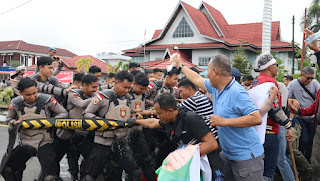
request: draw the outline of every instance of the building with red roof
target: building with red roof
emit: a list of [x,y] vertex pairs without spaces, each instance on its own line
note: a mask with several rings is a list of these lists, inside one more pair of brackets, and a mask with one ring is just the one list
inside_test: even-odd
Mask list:
[[[4,66],[9,65],[9,62],[14,61],[21,62],[19,63],[28,67],[36,63],[38,58],[42,56],[49,56],[49,47],[47,46],[38,45],[27,43],[21,40],[17,40],[15,41],[0,41],[0,66]],[[58,56],[64,58],[70,58],[75,56],[77,55],[65,49],[56,48],[56,56]]]
[[[199,8],[195,8],[180,0],[163,29],[155,30],[152,39],[146,42],[145,47],[142,46],[131,49],[123,50],[125,56],[130,56],[134,62],[144,62],[144,47],[145,53],[146,61],[163,60],[170,58],[173,53],[173,46],[178,46],[180,55],[185,59],[205,70],[212,55],[221,54],[227,55],[231,61],[240,44],[242,45],[245,51],[245,55],[246,59],[254,63],[262,48],[262,23],[229,24],[220,11],[211,6],[205,2],[201,2]],[[280,29],[280,21],[272,22],[271,43],[271,50],[277,52],[277,57],[284,61],[284,66],[291,71],[292,63],[292,44],[281,40]]]

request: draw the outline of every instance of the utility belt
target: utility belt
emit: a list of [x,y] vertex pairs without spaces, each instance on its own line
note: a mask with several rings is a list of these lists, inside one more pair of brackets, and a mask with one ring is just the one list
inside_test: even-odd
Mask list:
[[108,146],[111,146],[114,141],[118,138],[123,138],[127,140],[128,137],[131,129],[129,128],[123,128],[112,131],[106,131],[102,132],[96,131],[95,133],[94,142],[100,144]]

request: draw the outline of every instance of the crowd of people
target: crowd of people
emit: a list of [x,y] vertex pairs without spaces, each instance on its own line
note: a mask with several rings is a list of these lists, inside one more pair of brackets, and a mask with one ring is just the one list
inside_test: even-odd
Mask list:
[[[178,54],[171,58],[173,67],[166,70],[142,70],[138,63],[130,63],[128,71],[120,71],[116,74],[110,73],[105,82],[101,83],[101,69],[96,66],[91,66],[88,73],[75,73],[72,85],[63,84],[55,77],[61,70],[64,65],[60,58],[55,56],[56,50],[50,47],[50,56],[38,58],[36,73],[28,77],[23,77],[26,67],[18,67],[11,81],[15,97],[11,102],[6,120],[10,127],[18,126],[25,119],[56,118],[75,118],[102,119],[126,121],[132,126],[109,131],[89,131],[51,128],[35,130],[19,130],[20,143],[13,150],[1,173],[6,181],[21,181],[27,162],[32,156],[37,156],[41,166],[38,181],[51,181],[60,180],[60,161],[66,154],[72,180],[92,181],[97,180],[126,180],[141,181],[143,177],[149,181],[157,180],[155,172],[163,163],[164,158],[173,159],[179,157],[174,151],[188,144],[198,144],[201,156],[207,156],[211,169],[212,180],[240,181],[272,181],[278,174],[286,181],[296,180],[295,170],[297,166],[299,180],[320,180],[320,126],[319,109],[320,85],[314,78],[314,68],[306,67],[302,70],[300,78],[293,80],[292,76],[285,76],[283,82],[276,82],[278,65],[272,54],[261,54],[256,61],[259,74],[256,78],[247,75],[241,85],[241,75],[239,71],[231,67],[230,61],[225,55],[216,55],[209,61],[207,79],[200,76],[197,69],[184,66]],[[320,50],[316,41],[308,45],[315,52],[320,64]],[[79,166],[80,154],[83,158]],[[307,35],[312,33],[306,29]],[[181,72],[185,76],[181,80]]]

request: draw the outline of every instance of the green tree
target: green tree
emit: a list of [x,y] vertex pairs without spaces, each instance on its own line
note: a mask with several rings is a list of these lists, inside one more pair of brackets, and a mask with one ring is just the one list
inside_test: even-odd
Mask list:
[[[311,4],[310,5],[307,10],[306,25],[307,28],[311,28],[313,22],[318,20],[317,19],[320,17],[320,0],[313,0]],[[303,15],[301,19],[301,27],[303,31],[304,25],[304,12]]]
[[253,69],[252,63],[247,60],[246,61],[244,49],[242,45],[243,44],[239,44],[239,46],[236,51],[233,58],[233,62],[232,66],[238,69],[241,73],[242,77],[247,77],[245,76],[250,75]]
[[114,69],[116,69],[110,64],[108,64],[107,67],[107,72],[108,74],[113,73],[115,73]]
[[115,72],[121,71],[122,69],[123,61],[119,61],[117,65],[113,66],[115,67]]
[[93,63],[93,60],[89,58],[86,59],[82,58],[76,61],[76,63],[77,71],[80,72],[81,72],[81,68],[84,67],[84,72],[87,73],[88,73],[90,66],[91,63]]
[[129,64],[133,61],[130,59],[129,58],[128,63],[124,64],[123,63],[122,70],[124,70],[128,71],[129,69]]
[[279,58],[276,56],[278,52],[276,52],[272,51],[271,53],[276,60],[278,65],[278,72],[276,77],[275,78],[278,82],[282,82],[285,75],[288,75],[289,71],[287,70],[283,64],[284,61]]
[[0,103],[5,104],[10,104],[11,100],[11,97],[15,96],[14,95],[12,88],[13,87],[7,87],[7,88],[0,92]]

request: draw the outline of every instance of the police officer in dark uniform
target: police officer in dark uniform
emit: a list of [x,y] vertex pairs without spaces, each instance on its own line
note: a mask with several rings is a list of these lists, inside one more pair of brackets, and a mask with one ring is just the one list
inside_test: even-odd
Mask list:
[[[93,149],[86,165],[86,175],[84,180],[95,180],[102,172],[107,163],[107,180],[121,180],[122,170],[125,170],[128,175],[130,180],[134,180],[140,181],[142,177],[142,173],[137,164],[134,158],[134,155],[132,150],[128,144],[128,137],[130,130],[129,128],[123,128],[112,131],[95,132],[94,143]],[[116,74],[116,79],[114,87],[112,90],[103,90],[95,97],[86,109],[84,113],[84,117],[89,118],[102,118],[126,121],[131,117],[131,107],[130,109],[131,96],[127,93],[130,91],[133,78],[131,74],[126,71],[121,71]],[[115,169],[112,172],[111,169]]]
[[[129,137],[130,144],[134,152],[136,160],[137,160],[138,164],[142,167],[143,173],[145,177],[148,181],[156,181],[155,172],[155,164],[150,151],[148,143],[142,131],[142,125],[132,127]],[[129,93],[132,97],[131,104],[131,109],[136,113],[138,118],[143,118],[143,116],[150,116],[153,111],[149,111],[145,110],[145,105],[147,105],[148,101],[145,97],[145,92],[149,84],[149,80],[147,75],[142,72],[138,72],[134,77],[133,86]]]
[[[67,152],[70,173],[73,180],[78,180],[79,167],[78,165],[79,153],[82,154],[85,159],[87,159],[90,153],[92,147],[93,141],[93,133],[88,133],[88,131],[58,129],[56,133],[57,137],[54,143],[55,147],[56,148],[59,162]],[[69,118],[81,118],[84,110],[89,104],[92,100],[96,93],[99,84],[98,82],[98,78],[91,74],[88,74],[82,77],[82,85],[81,89],[74,89],[69,92],[68,97],[68,104],[67,109],[69,112]]]
[[204,120],[200,116],[193,112],[189,111],[185,108],[178,108],[175,99],[170,93],[165,93],[158,96],[155,100],[155,108],[157,115],[160,120],[153,118],[146,119],[142,120],[136,120],[135,123],[145,126],[151,129],[159,128],[161,127],[165,129],[166,135],[170,142],[170,149],[167,154],[171,153],[170,152],[187,144],[197,144],[201,142],[200,147],[200,156],[207,155],[212,170],[223,170],[223,162],[219,155],[218,156],[214,155],[218,148],[218,144],[215,138]]
[[[146,98],[150,100],[151,100],[149,104],[149,105],[153,105],[153,100],[159,95],[163,93],[169,93],[176,97],[174,98],[179,98],[179,93],[176,85],[177,85],[179,78],[180,71],[175,67],[173,67],[170,71],[166,71],[165,74],[164,80],[156,80],[149,83],[148,89],[146,93]],[[156,167],[160,166],[162,162],[166,155],[165,152],[168,148],[169,145],[168,140],[163,129],[158,129],[152,130],[148,129],[144,129],[144,133],[149,145],[151,151],[152,151],[156,154],[155,159],[156,157]],[[156,147],[158,148],[160,149],[156,149]]]
[[[56,174],[59,166],[56,162],[56,154],[52,143],[54,139],[52,130],[48,129],[49,130],[20,130],[20,143],[13,151],[1,174],[2,174],[6,181],[21,181],[23,172],[26,166],[26,162],[30,159],[31,156],[37,156],[41,166],[41,170],[44,176],[43,181],[51,181],[58,180],[59,175]],[[18,85],[19,92],[21,96],[14,98],[11,102],[6,120],[11,126],[21,122],[22,120],[29,119],[50,118],[53,114],[57,118],[64,118],[68,117],[68,113],[57,101],[57,100],[48,95],[44,94],[38,93],[37,88],[37,83],[33,80],[29,78],[22,78]]]

